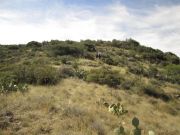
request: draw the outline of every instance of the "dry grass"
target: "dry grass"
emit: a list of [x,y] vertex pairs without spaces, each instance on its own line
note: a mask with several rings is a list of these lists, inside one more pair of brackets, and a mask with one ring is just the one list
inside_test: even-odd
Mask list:
[[[160,100],[143,96],[139,96],[135,94],[131,94],[127,92],[120,90],[115,90],[106,86],[102,86],[97,84],[91,83],[87,83],[81,80],[75,79],[66,79],[57,85],[49,87],[35,86],[31,86],[29,92],[24,95],[20,93],[14,93],[10,94],[6,97],[1,95],[0,98],[0,114],[2,114],[6,111],[12,112],[14,116],[12,121],[8,123],[8,124],[5,128],[0,130],[3,135],[39,135],[43,134],[58,135],[113,135],[113,129],[117,127],[120,123],[125,122],[124,126],[126,131],[131,134],[133,128],[131,125],[131,121],[134,116],[138,117],[140,120],[140,126],[143,130],[146,135],[148,130],[153,130],[159,135],[180,135],[180,114],[174,108],[175,106],[178,107],[179,101],[174,102],[166,103]],[[102,104],[102,99],[109,103],[115,103],[119,102],[123,103],[125,107],[129,112],[122,117],[118,118],[107,111],[107,109]],[[171,106],[173,103],[173,107]]]

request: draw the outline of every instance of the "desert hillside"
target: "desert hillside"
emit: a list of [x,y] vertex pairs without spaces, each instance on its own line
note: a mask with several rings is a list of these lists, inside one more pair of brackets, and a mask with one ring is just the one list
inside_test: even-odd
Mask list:
[[144,135],[157,135],[180,135],[180,58],[171,52],[163,52],[159,50],[143,46],[133,39],[128,39],[124,41],[115,40],[111,41],[101,41],[83,40],[79,42],[69,40],[65,41],[52,40],[52,41],[45,41],[41,43],[34,41],[20,45],[0,45],[0,134],[5,135],[39,135],[43,134],[54,135]]

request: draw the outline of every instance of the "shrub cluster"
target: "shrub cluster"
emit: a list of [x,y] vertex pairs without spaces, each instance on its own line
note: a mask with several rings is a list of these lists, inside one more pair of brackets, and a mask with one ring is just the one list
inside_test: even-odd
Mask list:
[[158,88],[158,89],[152,85],[148,85],[143,87],[143,92],[148,95],[153,97],[156,98],[162,99],[164,101],[168,101],[172,98],[170,96],[165,93],[162,89]]
[[129,71],[134,74],[139,75],[143,75],[144,73],[144,69],[142,65],[132,65],[134,66],[130,65],[129,67]]
[[71,62],[75,59],[73,57],[66,55],[64,56],[60,56],[59,58],[61,62],[61,63],[66,64],[71,64]]
[[91,52],[89,52],[85,51],[83,55],[83,56],[85,59],[94,60],[95,59],[95,55]]
[[57,56],[70,55],[77,57],[82,56],[84,51],[84,46],[80,44],[74,44],[76,43],[72,44],[68,44],[63,43],[59,44],[58,44],[51,46],[51,53],[53,56]]
[[176,83],[180,84],[180,65],[168,65],[167,67],[166,65],[165,71],[166,77],[167,75],[167,80],[173,82],[171,83]]
[[121,85],[121,87],[127,90],[131,89],[135,84],[135,81],[131,80],[124,80]]
[[62,78],[72,77],[76,77],[80,79],[85,79],[86,78],[87,72],[83,70],[78,68],[77,66],[77,68],[70,66],[62,66],[64,67],[60,67],[59,70],[59,77]]
[[93,82],[101,84],[106,84],[111,87],[118,87],[121,83],[121,81],[122,79],[117,71],[113,71],[107,68],[102,68],[100,69],[92,70],[88,73],[87,74],[86,81],[91,82]]
[[29,47],[34,47],[32,48],[36,47],[34,48],[38,47],[41,47],[42,45],[43,44],[36,41],[30,41],[32,42],[28,42],[26,46]]
[[153,78],[163,81],[168,81],[168,82],[180,84],[180,65],[170,65],[166,66],[163,70],[158,70],[156,67],[152,66],[148,67],[150,68],[146,68],[141,65],[136,64],[134,65],[130,65],[128,66],[129,70],[129,72],[130,72],[137,75],[141,75],[149,78]]
[[14,80],[12,76],[4,76],[0,78],[0,93],[6,93],[16,91],[24,92],[28,90],[28,85],[26,84],[18,83]]
[[59,70],[59,77],[61,78],[74,77],[75,76],[75,72],[76,72],[74,68],[70,66],[62,66],[64,67],[60,67]]
[[87,72],[81,69],[77,69],[75,73],[75,76],[81,79],[84,79],[85,80],[87,76]]
[[86,43],[84,40],[84,45],[87,51],[91,52],[95,52],[96,50],[96,48],[94,44],[89,41],[90,42],[86,41]]
[[31,84],[48,85],[52,85],[57,83],[59,79],[58,77],[57,70],[54,68],[46,65],[42,66],[41,64],[41,66],[37,65],[30,65],[26,66],[25,65],[17,67],[15,71],[14,70],[14,74],[18,83],[26,83]]
[[108,56],[103,56],[102,59],[103,62],[110,65],[115,65],[116,67],[119,63],[119,61],[118,57],[114,56],[106,55]]

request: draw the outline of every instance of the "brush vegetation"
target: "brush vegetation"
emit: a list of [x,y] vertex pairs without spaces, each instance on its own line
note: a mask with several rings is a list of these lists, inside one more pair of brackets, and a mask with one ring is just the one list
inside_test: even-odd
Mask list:
[[[32,135],[46,134],[59,135],[114,135],[114,129],[120,134],[133,135],[140,130],[142,135],[146,135],[150,132],[161,135],[179,135],[180,131],[179,127],[180,119],[179,107],[180,101],[180,58],[174,54],[170,52],[165,53],[159,50],[143,46],[133,39],[128,39],[124,41],[115,40],[105,41],[83,40],[79,42],[75,41],[60,41],[56,40],[40,42],[32,41],[26,44],[18,45],[0,45],[0,130],[0,134],[7,135],[15,134],[20,135],[27,134]],[[115,110],[119,112],[121,107],[113,103],[122,103],[127,109],[127,113],[119,117],[108,112],[103,103],[114,104],[113,108],[117,106]],[[141,120],[140,127],[135,126],[134,122]],[[134,117],[133,124],[133,127],[130,123]]]

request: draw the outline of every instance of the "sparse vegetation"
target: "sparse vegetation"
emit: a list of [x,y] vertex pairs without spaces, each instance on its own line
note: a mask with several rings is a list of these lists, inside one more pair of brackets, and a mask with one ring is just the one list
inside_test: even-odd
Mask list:
[[157,98],[159,98],[165,101],[168,101],[172,98],[167,94],[162,90],[163,89],[157,88],[151,85],[148,85],[143,88],[144,93],[150,96]]
[[[0,45],[0,103],[0,134],[6,135],[13,134],[54,134],[73,135],[77,134],[102,135],[114,135],[113,129],[116,129],[116,133],[126,135],[138,133],[153,135],[153,133],[165,135],[180,135],[179,125],[180,119],[179,106],[180,72],[180,58],[174,54],[161,52],[162,51],[140,45],[140,43],[132,39],[128,39],[124,41],[115,40],[111,41],[103,41],[83,40],[79,42],[67,40],[68,41],[60,41],[56,40],[40,42],[32,41],[25,45]],[[133,130],[130,122],[135,115],[140,119],[135,118],[132,123],[136,129]],[[104,100],[108,103],[108,109],[103,106]],[[142,121],[140,126],[136,125],[139,119]],[[106,110],[110,110],[114,113],[110,113]],[[122,103],[126,107],[123,109]]]
[[58,78],[57,71],[58,70],[54,68],[49,66],[45,66],[45,65],[41,67],[37,65],[29,65],[27,66],[21,66],[17,67],[15,71],[14,70],[15,79],[16,79],[18,83],[26,83],[31,84],[48,85],[52,85],[57,83],[60,78]]
[[111,87],[118,87],[121,83],[121,78],[118,72],[117,71],[113,71],[109,69],[104,67],[105,68],[94,70],[92,70],[87,74],[86,81],[91,82],[93,82],[101,84],[106,84]]

